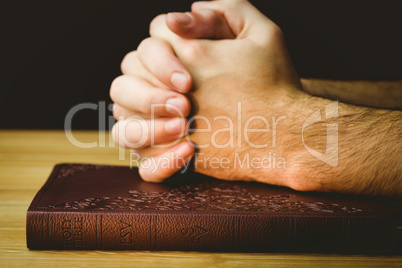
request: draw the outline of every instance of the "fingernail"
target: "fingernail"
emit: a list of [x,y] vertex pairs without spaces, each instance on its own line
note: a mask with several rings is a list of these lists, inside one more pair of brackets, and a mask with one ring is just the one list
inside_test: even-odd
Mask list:
[[165,123],[165,129],[166,133],[173,135],[178,134],[180,134],[182,130],[182,120],[179,118],[175,118],[170,120]]
[[189,25],[193,20],[193,16],[189,13],[171,12],[173,13],[167,13],[169,14],[167,15],[172,17],[182,25]]
[[176,97],[177,98],[172,98],[167,100],[165,106],[166,111],[172,114],[178,116],[176,115],[183,116],[184,114],[186,103],[180,98]]
[[172,74],[171,79],[172,84],[178,89],[182,91],[183,91],[186,89],[188,81],[187,77],[185,74],[177,72],[176,72]]

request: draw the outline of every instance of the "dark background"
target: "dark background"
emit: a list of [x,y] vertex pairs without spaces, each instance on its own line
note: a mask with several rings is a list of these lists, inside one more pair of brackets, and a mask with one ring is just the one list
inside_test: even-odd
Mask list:
[[[0,2],[1,56],[0,104],[1,120],[0,128],[27,129],[62,129],[64,125],[64,117],[74,105],[84,102],[98,103],[103,100],[110,105],[109,86],[113,79],[120,74],[120,62],[126,53],[136,48],[142,39],[147,38],[149,22],[158,14],[173,11],[189,11],[192,1],[77,0],[47,0],[24,1],[15,0]],[[305,77],[340,79],[402,79],[402,71],[401,64],[402,1],[397,0],[375,1],[312,1],[256,0],[251,1],[283,29],[293,61],[300,76]],[[80,112],[73,120],[73,129],[98,129],[98,111],[88,110]]]

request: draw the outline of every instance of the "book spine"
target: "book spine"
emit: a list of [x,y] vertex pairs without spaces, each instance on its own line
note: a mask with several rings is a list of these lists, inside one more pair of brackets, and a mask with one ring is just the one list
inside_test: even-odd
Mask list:
[[27,244],[30,249],[55,249],[142,250],[180,250],[203,251],[258,251],[273,252],[277,251],[310,252],[355,252],[364,251],[383,252],[392,240],[392,227],[383,226],[385,222],[370,218],[363,218],[320,217],[297,215],[266,215],[216,214],[199,213],[189,214],[133,213],[117,213],[48,212],[30,211],[27,215]]

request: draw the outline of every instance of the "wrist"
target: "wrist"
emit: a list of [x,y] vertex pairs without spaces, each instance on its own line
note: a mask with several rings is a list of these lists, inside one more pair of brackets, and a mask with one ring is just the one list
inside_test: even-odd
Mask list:
[[[329,159],[332,155],[326,154],[327,146],[327,125],[337,118],[326,120],[326,110],[337,108],[337,104],[329,100],[311,96],[303,92],[299,91],[299,93],[289,98],[288,105],[281,110],[286,118],[277,129],[277,142],[275,150],[276,154],[282,156],[286,161],[286,169],[276,174],[280,176],[284,185],[296,190],[309,191],[332,190],[325,187],[330,187],[322,184],[323,178],[321,171],[330,170],[331,166],[325,162],[335,163]],[[313,123],[309,123],[318,117],[320,120]]]
[[[325,108],[331,101],[313,97],[298,89],[292,88],[282,88],[275,91],[276,93],[271,94],[269,99],[263,101],[263,105],[254,104],[262,108],[257,112],[269,121],[270,125],[270,131],[266,135],[258,137],[260,143],[263,140],[269,144],[268,148],[258,149],[253,149],[251,154],[256,155],[260,158],[270,159],[271,165],[267,168],[256,170],[250,170],[254,180],[266,183],[282,185],[298,190],[306,190],[314,187],[311,185],[300,185],[307,182],[301,179],[306,177],[302,174],[308,165],[303,159],[309,157],[308,153],[303,145],[303,125],[307,118],[315,112]],[[323,137],[325,134],[325,128],[322,129]],[[311,139],[311,135],[307,135],[307,140]],[[268,110],[266,103],[270,104]],[[257,113],[254,109],[253,114]]]

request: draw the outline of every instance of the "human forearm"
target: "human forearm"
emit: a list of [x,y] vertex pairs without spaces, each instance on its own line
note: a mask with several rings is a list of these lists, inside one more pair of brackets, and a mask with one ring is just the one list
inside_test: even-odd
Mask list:
[[343,102],[358,105],[377,108],[402,110],[402,80],[388,81],[366,81],[364,80],[348,81],[307,78],[302,78],[301,80],[303,88],[306,92],[312,95],[335,100],[339,100]]
[[[318,122],[307,127],[303,130],[301,126],[308,116],[319,110],[323,112],[323,108],[331,102],[325,99],[308,96],[301,105],[304,111],[297,115],[298,127],[293,127],[293,132],[284,143],[289,144],[287,149],[290,153],[289,158],[290,168],[289,172],[292,176],[293,181],[290,185],[293,189],[303,190],[340,192],[398,198],[402,199],[402,156],[401,152],[402,144],[402,112],[362,107],[342,103],[338,103],[338,117]],[[337,140],[338,152],[336,156],[338,160],[334,167],[318,159],[306,150],[306,146],[324,154],[328,146],[333,148],[336,144],[327,144],[327,131],[328,124],[336,124],[338,128]],[[302,146],[297,140],[303,134],[304,141]]]
[[[197,147],[194,168],[198,172],[223,180],[249,180],[284,186],[306,191],[326,191],[394,197],[401,198],[401,171],[399,150],[401,146],[401,112],[361,107],[333,102],[329,98],[312,97],[322,89],[328,90],[328,85],[317,83],[304,84],[306,91],[316,89],[315,94],[306,94],[292,65],[281,30],[246,1],[212,1],[195,3],[192,7],[192,12],[208,9],[214,10],[226,19],[235,37],[221,36],[222,40],[180,38],[171,32],[166,24],[172,21],[165,15],[155,17],[150,28],[151,38],[138,51],[139,67],[131,75],[138,75],[157,86],[161,83],[171,89],[172,73],[177,72],[177,62],[169,65],[170,59],[177,57],[193,77],[193,89],[185,95],[191,100],[194,123],[189,131],[191,143]],[[169,163],[178,156],[184,157],[182,150],[169,146],[164,152],[156,151],[154,147],[133,148],[142,160],[139,173],[147,181],[160,182],[177,170],[177,166],[162,167],[158,163],[168,158]],[[139,102],[139,98],[134,98],[130,103],[133,110],[139,105],[143,107],[156,102]],[[148,131],[161,141],[165,136],[163,131],[154,131]],[[160,63],[158,55],[169,54],[164,65]],[[150,91],[149,86],[142,86],[135,92]],[[145,76],[139,70],[144,67],[150,72]],[[365,85],[354,86],[364,92]],[[332,98],[348,101],[340,95]],[[165,45],[156,50],[162,39]],[[139,127],[135,132],[133,128],[129,133],[139,133]],[[152,160],[155,165],[144,165]],[[116,129],[126,125],[122,122]],[[151,92],[151,96],[161,96]],[[328,130],[332,132],[328,140]],[[198,22],[195,16],[192,23]],[[324,110],[327,106],[327,112],[324,117]],[[372,98],[378,95],[370,93]],[[149,79],[149,74],[156,79]]]

